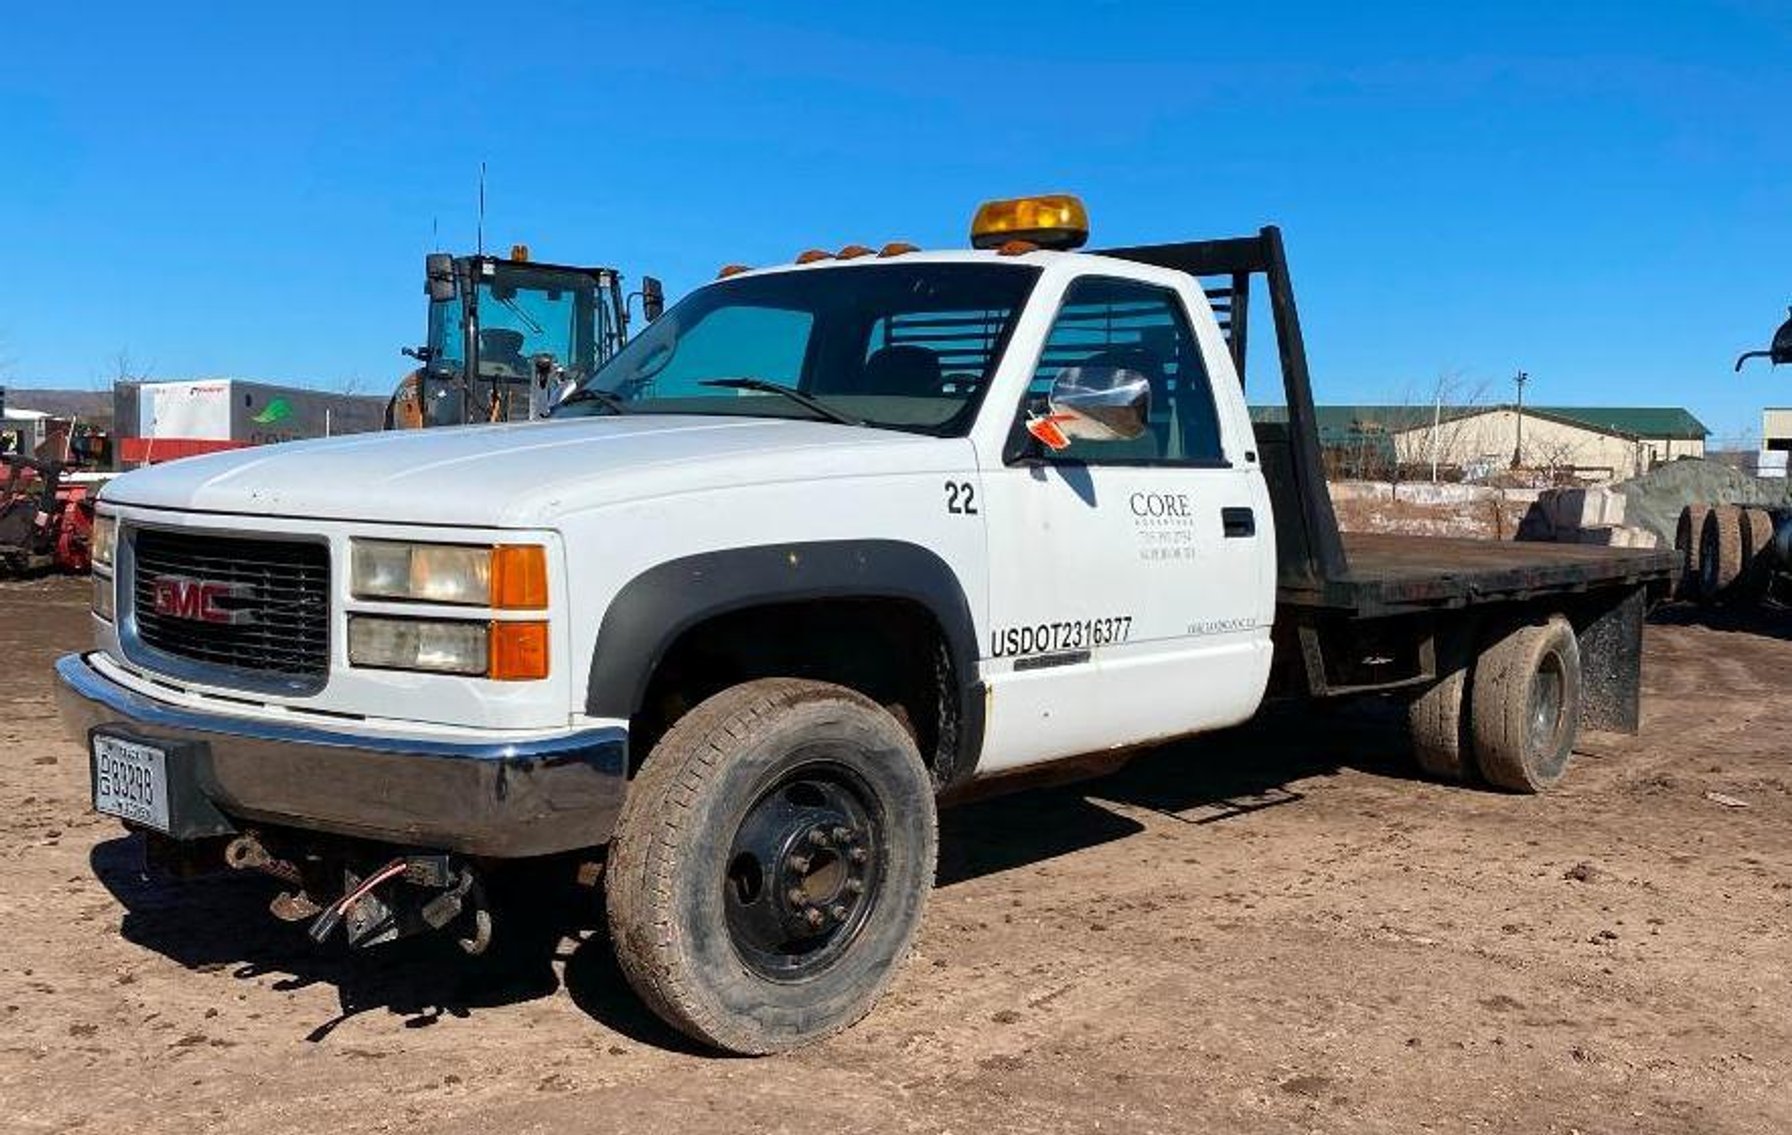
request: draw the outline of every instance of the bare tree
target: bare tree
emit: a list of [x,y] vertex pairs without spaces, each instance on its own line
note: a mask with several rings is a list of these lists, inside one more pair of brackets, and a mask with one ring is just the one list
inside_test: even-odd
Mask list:
[[1410,440],[1401,456],[1405,460],[1430,467],[1430,480],[1437,481],[1443,468],[1460,466],[1465,459],[1482,455],[1464,453],[1463,449],[1472,437],[1478,412],[1491,408],[1488,381],[1471,377],[1460,370],[1440,370],[1429,384],[1419,392],[1408,386],[1401,401],[1412,411],[1411,419],[1397,424],[1394,428]]
[[95,390],[108,389],[120,383],[150,381],[154,371],[153,364],[139,366],[128,347],[121,346],[109,360],[109,373],[95,376],[89,386]]

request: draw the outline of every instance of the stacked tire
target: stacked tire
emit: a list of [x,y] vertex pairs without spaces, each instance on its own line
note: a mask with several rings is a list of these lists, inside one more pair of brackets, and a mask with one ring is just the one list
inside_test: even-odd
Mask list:
[[1676,531],[1676,549],[1680,552],[1682,572],[1680,590],[1681,598],[1712,604],[1748,604],[1759,600],[1765,593],[1772,567],[1775,518],[1766,508],[1732,505],[1692,505],[1683,508]]
[[1703,504],[1692,504],[1683,508],[1678,520],[1675,539],[1675,548],[1680,558],[1680,574],[1677,593],[1680,598],[1695,601],[1701,597],[1701,549],[1704,526],[1708,515],[1712,510],[1711,506]]

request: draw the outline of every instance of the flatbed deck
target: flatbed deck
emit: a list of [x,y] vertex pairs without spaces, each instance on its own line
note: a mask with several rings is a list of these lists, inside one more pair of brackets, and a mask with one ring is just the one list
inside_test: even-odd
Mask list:
[[1278,590],[1278,604],[1311,610],[1367,616],[1459,607],[1475,603],[1520,600],[1547,593],[1570,594],[1598,587],[1668,583],[1677,568],[1673,552],[1580,545],[1344,532],[1342,538],[1346,567],[1341,573],[1313,581],[1285,580]]

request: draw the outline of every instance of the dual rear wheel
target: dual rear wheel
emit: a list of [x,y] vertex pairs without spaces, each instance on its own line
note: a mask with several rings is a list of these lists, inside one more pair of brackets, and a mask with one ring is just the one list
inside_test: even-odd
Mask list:
[[1537,793],[1552,787],[1564,775],[1578,731],[1581,690],[1581,660],[1577,636],[1566,619],[1557,614],[1542,622],[1510,627],[1497,634],[1476,654],[1460,639],[1439,642],[1440,680],[1409,706],[1409,725],[1415,757],[1424,771],[1443,780],[1467,780],[1477,776],[1489,784],[1512,792]]

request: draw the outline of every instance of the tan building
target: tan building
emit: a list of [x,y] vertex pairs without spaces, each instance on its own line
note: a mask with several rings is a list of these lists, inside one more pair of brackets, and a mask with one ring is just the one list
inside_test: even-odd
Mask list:
[[1765,451],[1792,451],[1792,408],[1780,408],[1768,407],[1762,411],[1761,449]]
[[[1334,454],[1379,454],[1406,467],[1437,465],[1475,478],[1519,464],[1525,467],[1570,470],[1588,481],[1623,480],[1681,456],[1703,456],[1707,429],[1689,412],[1680,408],[1632,407],[1586,407],[1444,406],[1397,406],[1317,406],[1321,445]],[[1285,414],[1283,407],[1256,407],[1254,417],[1273,420]]]

